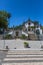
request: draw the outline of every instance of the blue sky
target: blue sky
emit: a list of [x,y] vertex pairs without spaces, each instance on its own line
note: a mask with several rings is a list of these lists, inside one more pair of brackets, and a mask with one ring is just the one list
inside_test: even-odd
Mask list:
[[19,25],[23,23],[23,21],[27,20],[29,18],[33,20],[38,20],[40,24],[41,23],[43,26],[43,0],[0,0],[0,10],[5,10],[11,13],[11,17],[9,21],[10,24],[8,25],[12,26],[15,25],[13,26]]

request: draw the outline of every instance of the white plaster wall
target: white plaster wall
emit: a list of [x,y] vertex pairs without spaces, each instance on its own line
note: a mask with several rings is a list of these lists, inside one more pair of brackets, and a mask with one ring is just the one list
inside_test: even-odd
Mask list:
[[32,22],[30,26],[34,26],[34,24]]
[[25,34],[23,35],[28,36],[28,34],[23,31],[22,30],[22,34]]
[[40,29],[40,34],[42,34],[42,29]]
[[[25,26],[27,29],[29,25],[28,24],[27,22],[25,25]],[[31,22],[30,26],[34,26],[33,22],[32,24]]]
[[27,24],[26,22],[25,27],[28,28],[28,23]]
[[38,30],[39,29],[41,35],[42,33],[42,29],[39,28],[41,27],[35,29]]

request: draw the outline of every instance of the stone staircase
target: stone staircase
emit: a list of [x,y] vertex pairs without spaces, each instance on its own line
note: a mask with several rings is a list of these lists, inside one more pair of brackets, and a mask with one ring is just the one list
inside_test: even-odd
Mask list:
[[34,34],[29,34],[29,39],[32,40],[37,40],[37,36]]
[[35,51],[23,50],[15,50],[13,51],[8,51],[7,55],[6,56],[3,60],[3,61],[2,65],[43,65],[43,51]]

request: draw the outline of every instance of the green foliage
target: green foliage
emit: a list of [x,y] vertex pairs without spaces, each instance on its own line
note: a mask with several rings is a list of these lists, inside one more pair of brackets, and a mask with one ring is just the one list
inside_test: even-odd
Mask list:
[[34,29],[36,27],[33,26],[29,27]]
[[9,35],[7,35],[6,34],[5,39],[12,39],[12,37],[9,33]]
[[24,47],[27,48],[28,48],[29,44],[26,42],[24,42]]
[[0,11],[0,28],[7,29],[8,25],[8,21],[11,16],[10,13],[9,13],[5,11]]
[[6,19],[9,19],[11,16],[11,14],[3,10],[4,11],[0,11],[0,17],[2,17]]
[[40,33],[40,31],[38,30],[36,30],[36,34],[39,35]]
[[8,21],[6,19],[2,18],[0,18],[0,28],[2,28],[6,29],[8,25]]
[[27,36],[26,36],[23,34],[22,33],[21,39],[27,39]]
[[34,21],[34,24],[35,26],[40,24],[39,23],[38,21]]
[[19,30],[17,29],[21,30],[23,26],[24,25],[18,25],[20,26],[17,26],[13,29],[15,30]]
[[40,28],[43,29],[43,26]]

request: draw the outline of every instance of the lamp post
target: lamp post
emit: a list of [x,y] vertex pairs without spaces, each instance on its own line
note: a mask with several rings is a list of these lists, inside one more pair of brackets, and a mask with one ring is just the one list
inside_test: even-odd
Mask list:
[[3,34],[3,40],[4,38],[3,42],[4,41],[3,49],[5,49],[5,30],[3,28],[4,33]]

